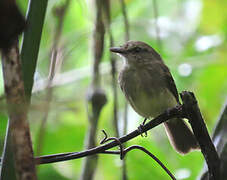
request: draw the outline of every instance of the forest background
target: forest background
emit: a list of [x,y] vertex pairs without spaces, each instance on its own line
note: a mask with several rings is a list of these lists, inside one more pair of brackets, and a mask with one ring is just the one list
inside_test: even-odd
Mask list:
[[[104,137],[100,130],[105,129],[109,136],[116,136],[116,129],[114,125],[114,116],[118,121],[118,134],[122,135],[136,129],[143,119],[139,116],[129,107],[127,111],[127,124],[125,129],[125,99],[111,73],[111,56],[109,50],[111,41],[109,37],[111,32],[115,45],[122,45],[127,39],[144,41],[149,44],[159,52],[170,69],[176,83],[179,92],[186,90],[193,91],[197,98],[199,106],[210,132],[213,130],[226,99],[227,89],[227,50],[227,13],[225,9],[227,2],[219,0],[215,1],[209,0],[164,0],[158,1],[125,0],[125,5],[128,23],[126,27],[121,1],[112,0],[110,4],[111,16],[110,29],[108,29],[107,20],[103,17],[105,26],[104,45],[102,60],[99,65],[100,75],[100,87],[105,93],[107,100],[101,111],[96,132],[97,144]],[[29,117],[33,146],[35,155],[44,155],[57,153],[81,151],[86,148],[85,143],[90,125],[88,120],[91,110],[91,105],[87,101],[91,92],[94,75],[92,68],[94,64],[94,41],[93,37],[95,20],[97,10],[93,1],[75,0],[49,0],[42,35],[36,71]],[[159,158],[177,178],[192,180],[196,179],[202,170],[204,161],[201,153],[196,151],[184,156],[178,154],[171,148],[162,125],[149,131],[147,138],[138,137],[127,143],[127,146],[137,144],[145,147]],[[126,167],[126,173],[129,180],[146,179],[168,179],[167,175],[153,160],[140,151],[135,151],[128,153],[125,166],[117,155],[99,155],[94,179],[106,179],[110,180],[121,179],[122,173],[122,166]],[[86,159],[78,159],[69,161],[37,166],[38,178],[43,180],[48,179],[68,180],[81,178]],[[2,151],[7,121],[7,115],[5,111],[0,111],[0,151]],[[28,1],[16,0],[21,12],[26,15]],[[51,56],[53,49],[57,51],[56,63],[53,72],[53,60]],[[115,57],[116,61],[117,74],[123,64],[119,57]],[[4,94],[3,76],[0,72],[0,93]],[[113,114],[117,103],[117,114]],[[4,98],[1,102],[4,105]]]

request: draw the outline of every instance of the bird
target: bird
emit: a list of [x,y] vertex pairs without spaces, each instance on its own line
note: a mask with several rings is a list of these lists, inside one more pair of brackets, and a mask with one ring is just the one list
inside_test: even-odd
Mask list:
[[[168,67],[164,63],[164,62],[158,52],[155,51],[152,47],[145,43],[141,41],[127,41],[124,45],[117,47],[111,47],[110,51],[119,55],[124,58],[124,63],[122,68],[120,71],[118,81],[120,87],[126,98],[134,110],[140,115],[146,119],[150,118],[155,117],[167,110],[180,104],[179,99],[178,92],[173,78]],[[165,130],[171,144],[176,151],[181,154],[185,154],[195,149],[199,149],[198,143],[193,133],[184,120],[180,118],[174,118],[164,123]]]

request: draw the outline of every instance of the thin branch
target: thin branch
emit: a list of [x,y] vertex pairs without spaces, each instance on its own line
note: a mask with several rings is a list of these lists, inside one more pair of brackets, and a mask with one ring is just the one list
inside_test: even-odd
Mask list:
[[[125,4],[125,1],[124,0],[120,0],[121,8],[122,13],[124,22],[124,30],[125,34],[124,37],[125,41],[129,41],[130,37],[129,23],[128,16]],[[128,103],[125,99],[124,109],[123,120],[123,134],[124,136],[127,132],[128,118]],[[124,159],[123,162],[122,174],[122,178],[123,180],[127,180],[128,179],[126,165],[126,159]]]
[[143,147],[142,146],[134,145],[132,146],[131,146],[125,149],[124,152],[124,156],[130,151],[136,149],[142,150],[144,152],[157,162],[170,177],[174,180],[176,180],[176,178],[174,176],[162,162],[153,154]]
[[[121,143],[118,138],[114,137],[110,137],[108,138],[106,133],[103,129],[102,132],[103,132],[105,136],[103,140],[102,140],[100,144],[106,143],[107,142],[113,140],[117,142],[120,148],[120,151],[118,151],[120,155],[120,159],[123,160],[127,153],[134,149],[138,149],[144,152],[157,162],[164,170],[173,180],[177,180],[176,179],[174,176],[168,169],[155,155],[150,152],[145,148],[141,146],[135,145],[129,147],[125,149],[124,149],[122,144]],[[116,151],[110,151],[112,152],[106,151],[104,152],[106,152],[114,154],[116,154]]]
[[183,105],[173,108],[163,113],[143,126],[145,127],[140,130],[136,130],[120,138],[116,141],[108,143],[104,145],[80,152],[62,154],[49,156],[39,157],[36,159],[36,163],[39,164],[55,162],[67,160],[80,158],[86,156],[92,155],[98,153],[107,153],[106,151],[111,148],[130,140],[144,132],[145,132],[166,121],[169,119],[176,117],[183,118],[188,118],[193,130],[194,134],[197,139],[204,157],[207,163],[209,172],[209,180],[220,180],[220,159],[210,138],[201,114],[195,97],[193,93],[185,91],[181,93],[181,97],[183,102]]
[[[125,41],[128,41],[130,38],[129,24],[127,12],[125,4],[125,1],[124,0],[120,0],[122,13],[123,15],[124,21],[125,33],[124,38],[125,36]],[[124,112],[124,121],[123,134],[126,134],[127,130],[128,118],[128,105],[127,101],[125,101]]]
[[[113,100],[113,123],[116,135],[116,137],[119,137],[118,117],[118,102],[117,85],[116,62],[116,56],[112,53],[110,54],[111,70],[112,82]],[[104,20],[105,24],[108,34],[110,43],[109,46],[109,48],[114,46],[114,41],[112,32],[110,27],[111,21],[110,5],[110,1],[109,0],[105,0],[107,1],[104,1],[104,5],[105,21]]]
[[102,144],[103,144],[107,142],[112,140],[117,142],[120,148],[120,159],[123,160],[124,156],[124,152],[123,154],[124,149],[122,144],[118,138],[114,137],[109,137],[109,139],[105,131],[103,130],[101,131],[103,132],[105,136],[104,139],[99,143]]
[[92,50],[93,56],[93,75],[92,84],[95,86],[100,85],[100,76],[99,65],[101,61],[103,53],[104,42],[104,38],[105,28],[103,23],[102,14],[102,8],[103,0],[95,0],[96,11],[95,20],[93,36],[93,46]]
[[[75,159],[81,158],[87,156],[93,155],[98,153],[102,153],[107,150],[116,146],[118,146],[118,143],[114,142],[110,142],[110,143],[89,149],[84,151],[78,152],[64,153],[44,156],[38,157],[36,159],[36,164],[43,164],[57,162]],[[143,129],[140,132],[138,129],[130,133],[119,138],[119,141],[122,143],[126,142],[140,135],[140,134],[149,130],[172,118],[177,117],[184,117],[184,113],[182,110],[182,106],[179,106],[171,109],[167,112],[162,113],[162,114],[145,124]]]

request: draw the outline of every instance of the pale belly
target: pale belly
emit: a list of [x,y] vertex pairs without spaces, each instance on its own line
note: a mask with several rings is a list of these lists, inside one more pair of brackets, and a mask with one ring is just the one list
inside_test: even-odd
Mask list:
[[124,69],[120,75],[119,79],[122,91],[123,91],[126,97],[135,111],[142,116],[147,118],[151,117],[155,117],[163,112],[169,108],[176,106],[177,104],[176,98],[174,96],[168,89],[165,85],[166,83],[162,73],[153,68],[154,72],[149,72],[153,69],[149,67],[149,71],[145,69],[136,70],[132,68],[131,70],[129,66],[124,68]]
[[135,99],[130,99],[130,103],[136,112],[142,116],[147,118],[150,117],[155,117],[160,114],[162,113],[169,108],[176,106],[177,104],[175,97],[166,89],[161,89],[163,90],[158,90],[149,94],[143,93],[142,94],[142,90],[138,92]]

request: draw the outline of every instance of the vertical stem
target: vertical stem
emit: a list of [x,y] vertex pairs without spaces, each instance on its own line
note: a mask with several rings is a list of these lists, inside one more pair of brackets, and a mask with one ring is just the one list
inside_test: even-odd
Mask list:
[[[40,155],[42,150],[44,137],[45,133],[46,122],[48,118],[50,108],[50,104],[52,100],[53,89],[51,88],[53,80],[57,72],[56,73],[56,69],[60,70],[61,69],[61,63],[58,63],[58,62],[63,60],[60,58],[59,57],[59,44],[62,33],[62,31],[64,20],[65,14],[68,8],[70,1],[71,0],[66,0],[64,4],[59,7],[58,6],[55,10],[55,14],[57,17],[58,22],[55,29],[56,29],[54,36],[53,42],[51,50],[52,51],[50,63],[49,74],[47,85],[46,101],[44,115],[42,119],[38,134],[37,145],[37,155]],[[57,66],[59,64],[60,64],[58,67],[57,69]]]
[[152,0],[153,4],[153,9],[155,21],[155,27],[156,35],[156,39],[158,46],[160,50],[162,49],[162,45],[160,35],[160,31],[158,23],[158,8],[157,1],[156,0]]
[[[96,138],[98,122],[100,115],[100,113],[107,100],[106,97],[105,93],[101,88],[99,67],[103,53],[104,41],[104,36],[105,30],[102,17],[102,6],[104,2],[104,0],[95,0],[95,22],[94,26],[95,26],[93,34],[93,40],[92,38],[93,44],[92,50],[93,54],[93,73],[91,85],[87,93],[87,105],[89,124],[89,128],[87,132],[86,147],[88,149],[96,146]],[[83,166],[82,171],[80,178],[80,180],[89,180],[93,179],[94,175],[97,165],[98,156],[97,155],[93,155],[93,156],[86,157],[83,162]]]
[[[130,38],[129,24],[127,12],[125,4],[125,1],[124,0],[120,0],[122,12],[124,20],[125,34],[125,41],[128,41]],[[123,127],[123,134],[126,134],[127,130],[128,118],[128,103],[129,102],[125,101],[124,110],[124,115],[123,120],[124,118]],[[123,160],[122,167],[123,165],[122,174],[122,178],[123,180],[127,180],[128,179],[127,174],[126,162],[126,158],[124,158]],[[126,142],[125,145],[126,147]]]
[[16,180],[16,174],[14,162],[14,155],[12,151],[11,141],[11,137],[10,135],[11,133],[9,127],[9,122],[8,120],[7,131],[6,129],[7,135],[6,133],[4,148],[2,156],[1,168],[0,179],[5,179]]
[[30,0],[29,3],[29,7],[27,13],[27,21],[28,27],[27,29],[24,33],[22,45],[21,55],[22,67],[22,72],[25,85],[25,90],[26,98],[30,99],[32,90],[33,83],[33,79],[36,66],[38,56],[39,48],[44,20],[45,17],[48,0]]
[[129,24],[128,17],[125,4],[124,0],[120,0],[122,12],[124,21],[125,33],[125,41],[128,41],[130,39]]
[[[112,82],[113,100],[113,123],[115,131],[115,136],[118,137],[119,137],[119,133],[118,118],[118,100],[117,87],[117,83],[116,66],[116,57],[115,55],[111,53],[110,56],[111,70]],[[105,17],[105,25],[108,33],[109,39],[110,42],[109,47],[113,47],[114,45],[114,41],[112,32],[110,27],[111,21],[110,4],[110,0],[106,0],[104,4],[103,11],[104,9]]]
[[31,142],[29,126],[27,119],[28,105],[25,100],[24,83],[22,78],[22,74],[19,54],[18,41],[16,41],[11,48],[3,52],[2,64],[5,90],[6,97],[8,106],[9,120],[9,133],[14,160],[17,179],[22,180],[29,179],[33,180],[37,179],[36,174],[35,165],[33,155],[32,143]]

